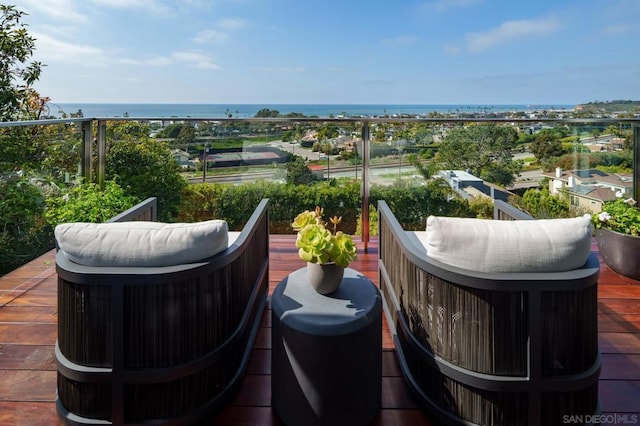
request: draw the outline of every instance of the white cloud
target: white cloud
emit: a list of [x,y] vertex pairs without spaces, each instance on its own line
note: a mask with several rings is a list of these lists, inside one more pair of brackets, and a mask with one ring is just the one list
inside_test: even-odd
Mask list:
[[560,27],[559,22],[554,18],[545,18],[541,19],[519,20],[506,21],[499,26],[484,32],[466,34],[467,49],[473,52],[479,52],[490,48],[496,45],[506,43],[514,39],[546,35],[554,32]]
[[228,42],[229,36],[227,33],[218,29],[233,31],[242,28],[246,26],[246,21],[238,19],[228,18],[224,18],[216,21],[213,28],[202,30],[194,37],[194,41],[198,43],[213,43],[220,44]]
[[212,61],[212,59],[207,55],[203,53],[199,52],[175,52],[171,54],[171,58],[176,62],[186,63],[201,69],[219,69],[220,67]]
[[167,10],[167,7],[160,2],[156,0],[90,0],[90,2],[95,4],[119,9],[142,8],[154,10]]
[[172,65],[174,62],[171,58],[162,56],[157,57],[144,59],[120,58],[116,59],[116,63],[125,65],[140,66],[144,66],[159,67]]
[[202,69],[220,69],[219,65],[214,62],[212,58],[205,54],[200,52],[186,52],[174,52],[167,56],[161,56],[145,59],[119,58],[115,61],[119,64],[134,66],[165,67],[177,64]]
[[247,23],[246,22],[245,20],[229,18],[225,18],[217,21],[216,24],[217,27],[223,28],[231,30],[237,29],[245,27]]
[[224,43],[229,39],[228,34],[212,29],[208,29],[199,32],[194,38],[194,41],[198,43]]
[[266,66],[262,67],[259,67],[258,70],[268,72],[288,72],[286,73],[295,72],[304,72],[306,68],[299,66],[281,66],[275,67]]
[[29,21],[37,15],[41,14],[49,18],[55,19],[58,22],[63,22],[82,23],[90,21],[86,16],[75,10],[76,9],[74,0],[58,0],[54,2],[53,1],[33,0],[23,0],[12,2],[21,10],[23,10],[29,14]]
[[46,34],[33,33],[32,35],[36,38],[38,47],[36,53],[37,59],[44,62],[73,63],[83,63],[89,65],[102,65],[105,61],[105,55],[102,49],[88,45],[71,43],[59,40]]

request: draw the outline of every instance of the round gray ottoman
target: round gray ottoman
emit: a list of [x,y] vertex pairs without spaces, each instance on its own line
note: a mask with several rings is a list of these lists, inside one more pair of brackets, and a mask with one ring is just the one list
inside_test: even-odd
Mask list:
[[336,292],[327,296],[317,293],[307,281],[305,267],[294,272],[278,284],[272,296],[272,404],[276,412],[287,425],[363,425],[372,422],[379,410],[381,401],[382,352],[381,299],[379,291],[371,281],[353,269],[347,268],[341,285]]

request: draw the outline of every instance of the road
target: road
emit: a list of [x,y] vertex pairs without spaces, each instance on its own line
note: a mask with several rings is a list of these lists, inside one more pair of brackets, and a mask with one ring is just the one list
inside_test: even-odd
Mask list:
[[[371,182],[386,185],[392,184],[400,175],[403,179],[416,179],[416,183],[423,181],[413,166],[403,164],[400,171],[397,164],[372,165],[369,178]],[[281,170],[276,169],[272,171],[248,172],[241,175],[236,174],[207,176],[207,182],[219,182],[239,184],[245,182],[259,180],[284,181]],[[278,148],[286,152],[290,152],[308,160],[318,159],[321,154],[310,149],[302,147],[297,143],[293,144],[288,142],[278,141],[271,141],[270,146]],[[343,177],[362,178],[362,166],[335,167],[331,167],[331,160],[336,156],[329,156],[329,171],[325,170],[325,178],[339,178]],[[536,187],[542,179],[542,170],[523,171],[512,186],[507,189],[515,189],[531,187]],[[514,155],[514,159],[531,158],[531,153],[520,153]],[[190,182],[201,182],[201,177],[190,178]]]

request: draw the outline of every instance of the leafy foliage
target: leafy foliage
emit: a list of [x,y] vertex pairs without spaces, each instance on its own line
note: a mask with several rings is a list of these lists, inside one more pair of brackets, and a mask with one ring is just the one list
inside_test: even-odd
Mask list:
[[42,99],[32,86],[40,77],[41,69],[43,65],[39,62],[27,62],[33,54],[35,46],[35,39],[29,35],[22,20],[25,14],[10,5],[0,5],[0,120],[38,119],[47,99]]
[[[27,128],[0,128],[0,274],[34,258],[42,253],[42,247],[51,246],[51,239],[43,216],[45,197],[33,180],[27,177],[32,175],[27,171],[35,168],[34,164],[46,157],[42,126],[31,126]],[[41,98],[38,92],[34,90],[33,85],[39,78],[42,66],[41,62],[29,62],[35,48],[35,39],[29,35],[23,22],[24,13],[9,5],[0,5],[0,121],[32,120],[40,118],[45,110],[46,98]]]
[[411,187],[399,189],[394,187],[372,186],[370,193],[370,203],[377,206],[378,200],[385,200],[402,226],[406,230],[424,230],[426,226],[426,220],[429,215],[464,217],[475,217],[475,213],[471,209],[467,201],[456,197],[449,186],[441,179],[437,179],[424,186]]
[[548,188],[544,187],[541,190],[537,189],[530,189],[525,192],[521,198],[513,197],[510,201],[511,204],[528,213],[536,219],[557,218],[569,217],[570,213],[570,206],[567,201],[559,197],[550,194]]
[[565,154],[560,138],[556,136],[553,132],[541,131],[535,138],[531,145],[531,151],[539,161],[544,161],[549,159],[552,157],[558,157]]
[[636,236],[640,236],[640,211],[636,206],[636,200],[619,198],[618,199],[604,203],[602,212],[592,215],[592,222],[596,228],[605,228],[628,235]]
[[51,229],[47,225],[44,219],[45,199],[39,188],[29,179],[18,174],[0,176],[0,276],[5,273],[40,255],[44,249],[52,247]]
[[302,260],[313,263],[323,263],[334,262],[338,265],[346,268],[350,263],[357,258],[357,249],[351,236],[337,230],[337,225],[342,221],[342,217],[334,216],[329,220],[333,225],[333,232],[327,228],[327,224],[323,219],[323,209],[317,206],[314,210],[306,210],[295,217],[291,226],[297,232],[296,247],[299,248],[299,255]]
[[[356,182],[341,182],[333,186],[325,181],[309,185],[284,185],[267,182],[258,182],[239,185],[210,183],[189,185],[182,193],[179,220],[190,222],[222,217],[229,222],[230,229],[240,230],[262,198],[270,198],[270,232],[277,234],[291,233],[290,223],[300,211],[313,209],[319,205],[323,206],[325,214],[329,217],[342,216],[341,228],[346,234],[356,234],[361,207],[360,184]],[[477,216],[466,201],[454,197],[448,187],[439,180],[425,186],[400,188],[372,186],[370,193],[370,207],[375,208],[379,199],[386,200],[405,229],[422,230],[426,227],[426,219],[430,214],[469,217]],[[375,216],[370,214],[370,218],[375,219]]]
[[117,141],[110,146],[106,160],[106,174],[108,179],[117,179],[128,195],[132,195],[141,200],[154,196],[158,198],[158,220],[172,222],[177,217],[181,191],[186,186],[186,182],[180,174],[179,167],[171,155],[170,148],[163,142],[149,138],[137,140],[127,140]]
[[441,169],[453,169],[470,170],[472,174],[490,182],[496,183],[507,186],[515,180],[514,175],[520,171],[522,166],[521,162],[513,160],[511,152],[516,146],[517,138],[516,130],[510,126],[500,126],[493,124],[473,124],[462,127],[455,127],[448,132],[441,145],[436,156],[436,160]]
[[150,125],[146,123],[134,121],[111,121],[107,123],[106,132],[106,136],[108,140],[135,140],[147,138],[150,133]]
[[315,178],[312,171],[308,167],[306,161],[299,156],[295,156],[292,161],[288,162],[286,166],[287,175],[286,180],[288,184],[301,185],[311,183]]
[[112,217],[132,207],[141,200],[125,193],[124,189],[114,181],[107,181],[102,191],[97,184],[91,183],[74,186],[61,197],[52,197],[49,201],[45,217],[52,228],[59,224],[69,222],[85,222],[100,223],[105,222]]
[[552,167],[546,170],[551,170],[555,167],[560,167],[564,170],[599,168],[615,167],[619,170],[629,171],[633,171],[633,155],[632,151],[623,151],[619,152],[587,153],[570,154],[564,155],[555,162]]
[[275,118],[280,117],[280,112],[276,110],[272,110],[267,108],[260,109],[255,115],[256,118]]

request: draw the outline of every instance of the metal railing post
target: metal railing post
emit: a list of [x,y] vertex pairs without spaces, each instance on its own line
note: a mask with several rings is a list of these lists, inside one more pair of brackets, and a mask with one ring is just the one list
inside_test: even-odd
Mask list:
[[640,197],[640,124],[634,122],[633,127],[633,199],[638,201]]
[[361,202],[361,225],[362,227],[361,232],[365,253],[368,252],[370,222],[369,213],[369,193],[370,151],[370,140],[369,121],[364,121],[362,129],[362,173]]
[[80,127],[82,142],[81,174],[82,174],[85,183],[89,183],[93,181],[92,158],[93,135],[92,134],[92,120],[88,120],[86,121],[82,121]]
[[99,120],[97,128],[97,183],[100,189],[104,189],[105,185],[106,161],[106,120]]

